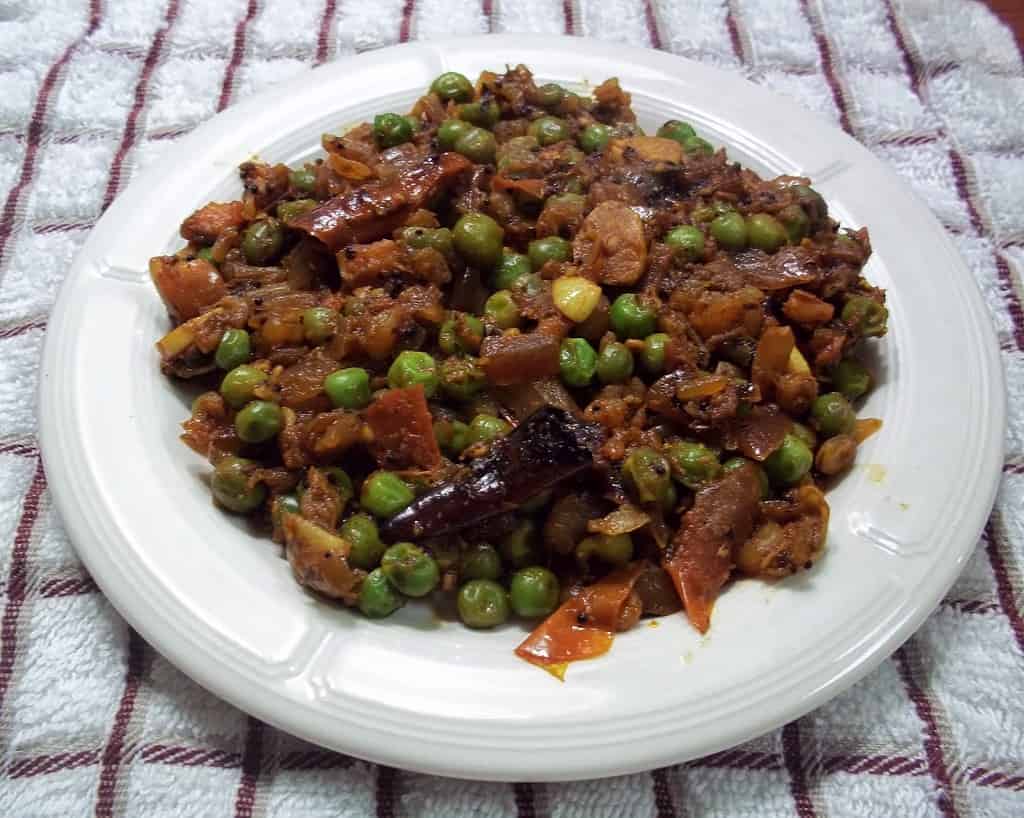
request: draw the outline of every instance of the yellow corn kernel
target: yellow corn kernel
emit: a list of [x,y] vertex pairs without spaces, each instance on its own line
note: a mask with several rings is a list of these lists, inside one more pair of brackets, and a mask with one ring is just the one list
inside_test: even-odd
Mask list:
[[597,306],[602,295],[602,291],[599,285],[581,276],[567,276],[554,280],[552,287],[552,294],[554,303],[557,309],[575,323],[580,323],[586,320]]

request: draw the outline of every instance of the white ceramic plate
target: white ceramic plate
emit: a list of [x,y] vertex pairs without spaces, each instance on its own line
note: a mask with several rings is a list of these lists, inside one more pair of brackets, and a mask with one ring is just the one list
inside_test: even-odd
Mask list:
[[[355,756],[426,772],[485,779],[554,780],[627,773],[711,753],[763,733],[825,702],[871,670],[915,630],[941,599],[973,549],[992,503],[1002,460],[1004,396],[996,345],[979,292],[939,224],[896,178],[856,142],[782,98],[731,75],[665,54],[564,37],[482,36],[396,47],[343,60],[281,85],[214,118],[172,148],[164,160],[132,183],[96,226],[69,274],[50,322],[41,383],[41,430],[46,469],[55,499],[85,564],[115,606],[160,652],[210,690],[270,724]],[[878,345],[881,382],[862,413],[885,418],[885,427],[860,451],[858,466],[829,497],[833,512],[827,557],[812,571],[776,585],[739,581],[720,597],[709,636],[702,640],[679,614],[619,636],[609,656],[571,666],[565,684],[512,656],[525,630],[514,624],[486,634],[439,622],[420,604],[377,623],[317,601],[296,586],[277,548],[213,507],[202,477],[209,468],[177,440],[178,425],[188,414],[187,397],[159,374],[153,343],[169,324],[147,274],[148,257],[179,248],[178,223],[201,203],[238,197],[237,164],[256,152],[266,160],[294,163],[316,154],[320,133],[410,105],[434,76],[452,68],[467,74],[525,62],[544,80],[573,84],[619,76],[645,128],[679,116],[759,173],[809,175],[845,225],[869,225],[875,252],[865,273],[889,291],[891,333]]]

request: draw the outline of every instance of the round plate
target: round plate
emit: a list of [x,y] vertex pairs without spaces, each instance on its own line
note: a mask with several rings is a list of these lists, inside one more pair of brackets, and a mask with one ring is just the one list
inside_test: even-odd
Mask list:
[[[562,37],[481,36],[407,45],[345,59],[275,87],[218,116],[182,140],[123,193],[96,226],[68,276],[49,326],[41,384],[41,443],[50,487],[82,559],[109,599],[146,640],[202,685],[266,722],[345,753],[418,771],[483,779],[552,780],[617,775],[705,755],[761,734],[825,702],[871,670],[908,637],[934,609],[970,555],[991,507],[1002,460],[1004,393],[996,345],[979,292],[938,222],[869,151],[792,103],[737,77],[662,53]],[[886,425],[860,450],[859,464],[829,495],[832,511],[828,553],[814,570],[780,583],[737,581],[719,598],[709,636],[701,638],[680,614],[620,635],[608,656],[570,666],[565,683],[513,657],[524,630],[519,624],[482,634],[439,619],[424,605],[411,605],[386,621],[371,621],[315,599],[297,587],[277,547],[211,505],[204,462],[178,441],[178,425],[188,414],[188,397],[160,374],[153,343],[170,325],[146,271],[148,257],[180,248],[177,229],[184,216],[207,201],[238,198],[237,165],[251,155],[292,164],[316,154],[321,133],[409,106],[434,76],[448,69],[475,74],[522,61],[544,80],[579,85],[618,75],[646,129],[674,116],[693,122],[701,134],[759,173],[809,175],[845,226],[869,225],[875,251],[865,274],[889,291],[890,333],[877,347],[880,382],[861,415],[883,417]]]

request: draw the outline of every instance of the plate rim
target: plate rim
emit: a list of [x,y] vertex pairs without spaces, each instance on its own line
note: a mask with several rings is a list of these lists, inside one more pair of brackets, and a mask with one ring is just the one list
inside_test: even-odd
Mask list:
[[[158,164],[139,174],[97,223],[75,258],[50,314],[38,384],[39,448],[52,497],[80,559],[119,614],[176,667],[220,698],[267,723],[321,745],[374,761],[432,774],[487,780],[572,780],[637,772],[724,749],[785,724],[841,693],[879,665],[921,626],[958,576],[976,541],[965,537],[941,582],[931,584],[929,596],[912,605],[899,620],[886,627],[886,638],[856,653],[858,658],[798,700],[751,725],[723,730],[719,740],[698,752],[635,754],[626,760],[584,768],[567,761],[559,768],[545,759],[504,754],[502,767],[469,763],[468,756],[478,751],[446,745],[430,758],[423,750],[394,750],[389,739],[367,742],[364,734],[341,742],[317,729],[315,705],[299,718],[281,718],[280,704],[294,709],[294,701],[281,695],[277,703],[263,682],[240,676],[234,679],[215,663],[196,653],[163,619],[157,605],[139,597],[99,543],[104,534],[84,510],[81,487],[63,467],[66,451],[60,429],[66,411],[55,391],[60,332],[71,316],[69,292],[86,277],[82,262],[101,225],[115,213],[117,205],[161,175]],[[664,52],[616,45],[615,65],[627,66],[643,59],[664,66],[710,72],[729,84],[749,86],[769,95],[787,112],[794,112],[819,130],[848,141],[903,189],[916,207],[943,236],[945,254],[967,288],[972,317],[978,324],[979,353],[990,381],[989,397],[1001,398],[988,407],[991,424],[987,453],[994,466],[980,501],[969,507],[970,530],[981,532],[995,499],[1003,459],[1006,393],[996,337],[975,278],[927,205],[894,173],[857,141],[816,115],[736,74]],[[339,59],[276,85],[207,120],[168,149],[161,164],[187,157],[189,150],[229,117],[240,118],[272,97],[305,87],[361,61],[425,49],[445,50],[445,62],[457,61],[458,48],[474,48],[502,41],[525,52],[539,48],[607,49],[610,44],[590,38],[531,34],[531,42],[523,47],[514,34],[497,34],[418,41]]]

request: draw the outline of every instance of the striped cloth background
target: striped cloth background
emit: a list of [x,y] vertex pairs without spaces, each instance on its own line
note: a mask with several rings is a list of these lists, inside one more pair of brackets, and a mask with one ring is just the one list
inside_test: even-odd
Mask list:
[[[0,0],[0,621],[0,816],[312,816],[594,818],[618,816],[1024,816],[1024,318],[1021,303],[1024,249],[1024,75],[1020,53],[1008,31],[980,4],[946,0],[755,0],[308,0]],[[1010,390],[1010,423],[1003,483],[994,513],[962,578],[924,628],[874,674],[829,705],[748,745],[680,766],[599,782],[505,785],[446,780],[380,767],[322,750],[270,728],[206,694],[151,649],[113,612],[77,561],[49,499],[35,439],[34,394],[38,356],[57,286],[93,223],[139,168],[158,160],[170,142],[238,99],[336,57],[415,38],[488,31],[562,32],[660,48],[725,67],[797,100],[861,140],[907,179],[947,227],[984,291],[999,337]]]

